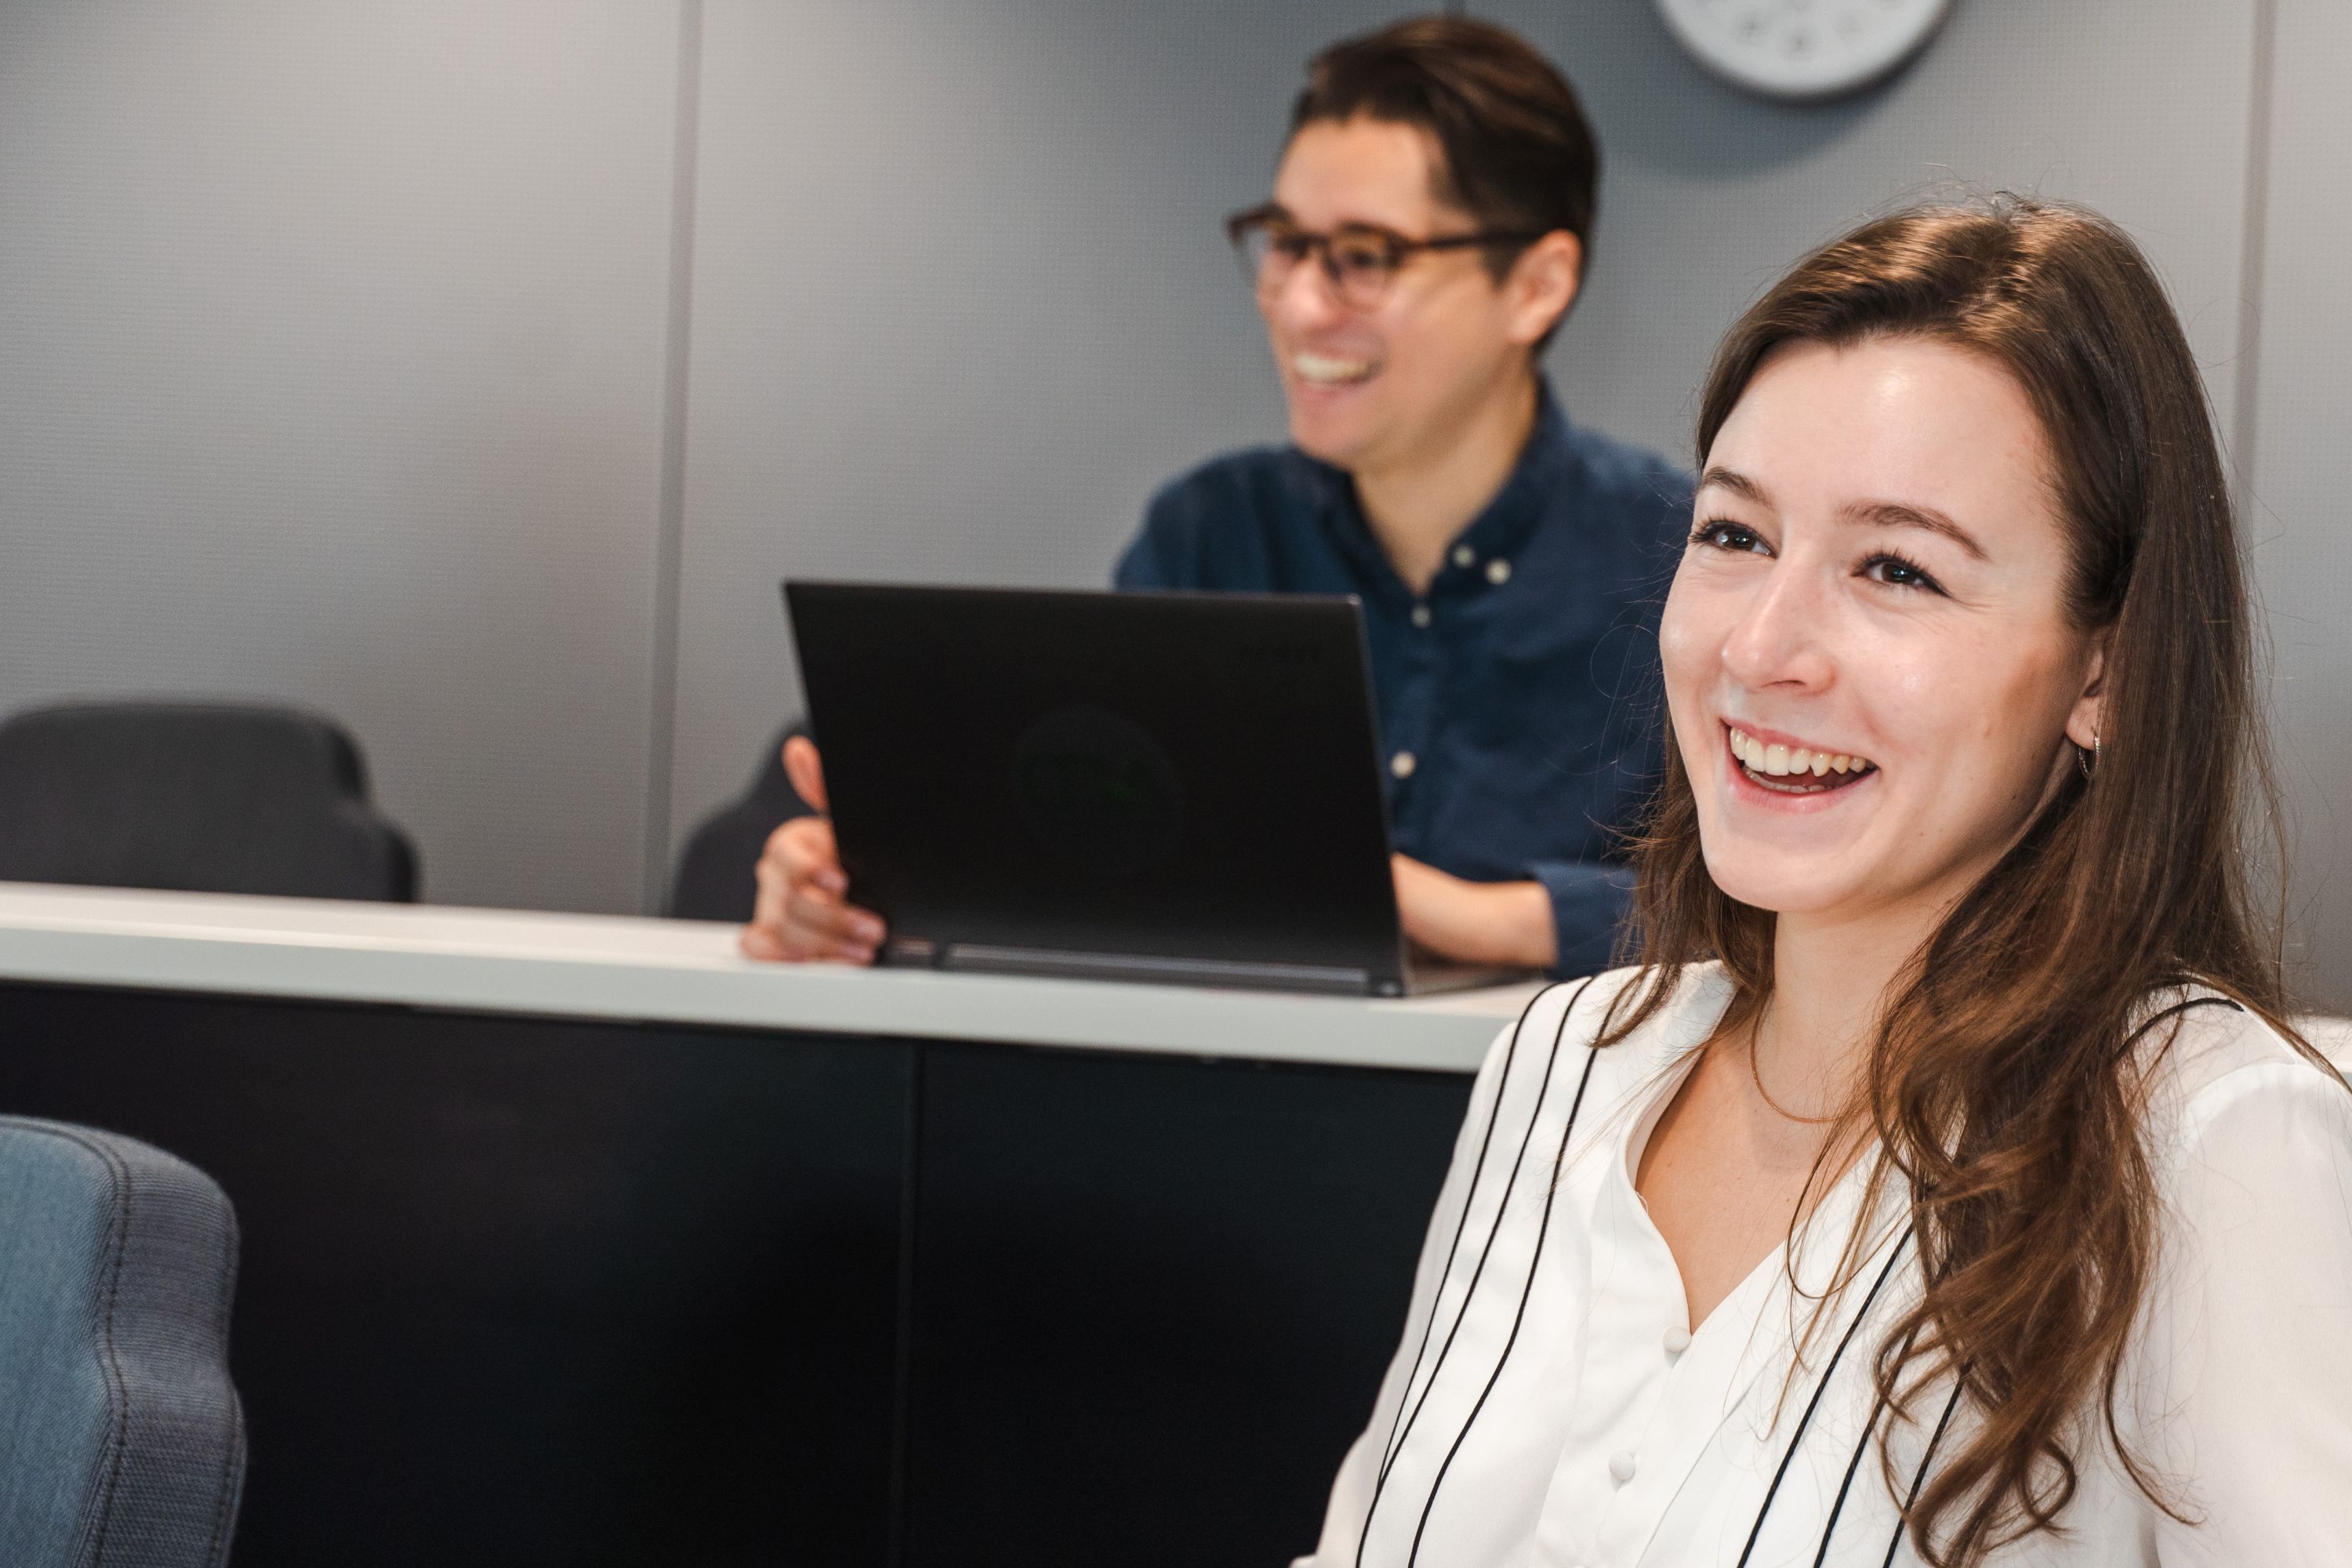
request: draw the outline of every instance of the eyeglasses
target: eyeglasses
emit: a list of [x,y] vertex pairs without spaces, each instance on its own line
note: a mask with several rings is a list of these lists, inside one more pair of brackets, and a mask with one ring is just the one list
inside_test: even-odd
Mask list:
[[1413,239],[1376,225],[1343,225],[1325,234],[1296,226],[1278,206],[1268,205],[1238,213],[1226,219],[1226,230],[1248,280],[1263,300],[1276,295],[1298,263],[1312,256],[1318,260],[1340,303],[1353,310],[1370,310],[1381,303],[1400,269],[1419,253],[1534,242],[1541,234],[1487,232]]

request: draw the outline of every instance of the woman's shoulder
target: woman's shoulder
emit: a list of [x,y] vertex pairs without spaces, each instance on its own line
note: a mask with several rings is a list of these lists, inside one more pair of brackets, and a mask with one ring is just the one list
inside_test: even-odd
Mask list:
[[2324,1028],[2300,1042],[2255,1010],[2208,988],[2191,986],[2154,997],[2141,1024],[2143,1052],[2150,1068],[2149,1131],[2158,1170],[2176,1183],[2212,1179],[2260,1181],[2263,1173],[2284,1180],[2298,1163],[2336,1168],[2352,1160],[2352,1091],[2326,1047],[2337,1043]]
[[[1723,1012],[1731,987],[1718,963],[1684,965],[1678,973],[1635,965],[1548,984],[1528,1002],[1518,1017],[1497,1037],[1486,1058],[1490,1072],[1507,1058],[1530,1048],[1591,1047],[1606,1039],[1608,1047],[1600,1054],[1616,1068],[1638,1072],[1664,1062],[1707,1037]],[[1607,1037],[1650,1004],[1655,992],[1655,1005],[1637,1026],[1619,1037]]]

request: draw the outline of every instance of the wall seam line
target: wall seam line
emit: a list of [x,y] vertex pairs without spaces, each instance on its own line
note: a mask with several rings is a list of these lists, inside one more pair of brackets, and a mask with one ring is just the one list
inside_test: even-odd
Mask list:
[[2261,356],[2262,309],[2265,282],[2268,179],[2273,126],[2278,0],[2254,0],[2249,90],[2248,130],[2240,269],[2238,342],[2230,441],[2241,515],[2250,522],[2257,505],[2253,490]]
[[703,0],[680,0],[672,173],[669,257],[662,393],[660,466],[656,513],[654,610],[650,656],[648,734],[641,906],[647,913],[665,913],[667,899],[677,706],[684,502],[703,26]]

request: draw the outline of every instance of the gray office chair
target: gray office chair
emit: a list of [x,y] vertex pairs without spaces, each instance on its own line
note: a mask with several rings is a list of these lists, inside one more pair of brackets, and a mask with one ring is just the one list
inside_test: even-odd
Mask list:
[[0,1563],[10,1568],[217,1568],[226,1562],[241,1496],[246,1448],[242,1414],[226,1359],[238,1237],[231,1205],[211,1179],[179,1159],[131,1139],[53,1122],[0,1116]]
[[69,704],[30,710],[0,721],[0,879],[412,902],[417,895],[417,860],[409,838],[369,803],[362,753],[348,734],[329,720],[295,710],[242,704],[142,701]]

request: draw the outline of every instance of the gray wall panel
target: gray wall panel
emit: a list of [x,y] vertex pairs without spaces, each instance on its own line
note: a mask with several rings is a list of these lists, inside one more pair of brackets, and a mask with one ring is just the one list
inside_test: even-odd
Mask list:
[[2352,56],[2352,10],[2336,0],[2279,0],[2268,171],[2250,523],[2276,654],[2274,696],[2281,770],[2299,849],[2289,885],[2301,974],[2332,1011],[2352,1013],[2352,536],[2342,478],[2347,424],[2352,424],[2352,302],[2346,290],[2344,258],[2352,247],[2352,210],[2347,207],[2345,169],[2352,155],[2352,101],[2343,90],[2341,64]]
[[1223,215],[1264,195],[1301,60],[1325,40],[1388,19],[1391,7],[1345,0],[1267,7],[1234,0],[1172,5],[1129,0],[1077,5],[1038,0],[778,5],[716,0],[707,16],[681,614],[675,835],[741,785],[774,724],[800,703],[775,585],[782,575],[1099,585],[1156,484],[1220,448],[1281,435],[1281,402],[1252,307],[1218,229]]
[[1520,29],[1563,64],[1583,90],[1610,157],[1591,290],[1555,352],[1571,406],[1602,426],[1686,458],[1695,391],[1715,342],[1746,303],[1796,258],[1866,215],[1925,195],[2003,188],[2090,202],[2126,226],[2151,252],[2182,310],[2226,422],[2237,340],[2252,0],[1958,0],[1947,26],[1910,70],[1879,90],[1846,103],[1791,108],[1750,98],[1712,78],[1675,47],[1647,0],[1503,0],[1472,8]]
[[70,693],[233,692],[312,704],[342,717],[365,742],[383,801],[421,840],[430,898],[622,910],[639,903],[653,537],[677,16],[676,6],[554,0],[384,5],[226,0],[206,5],[0,5],[0,710]]

